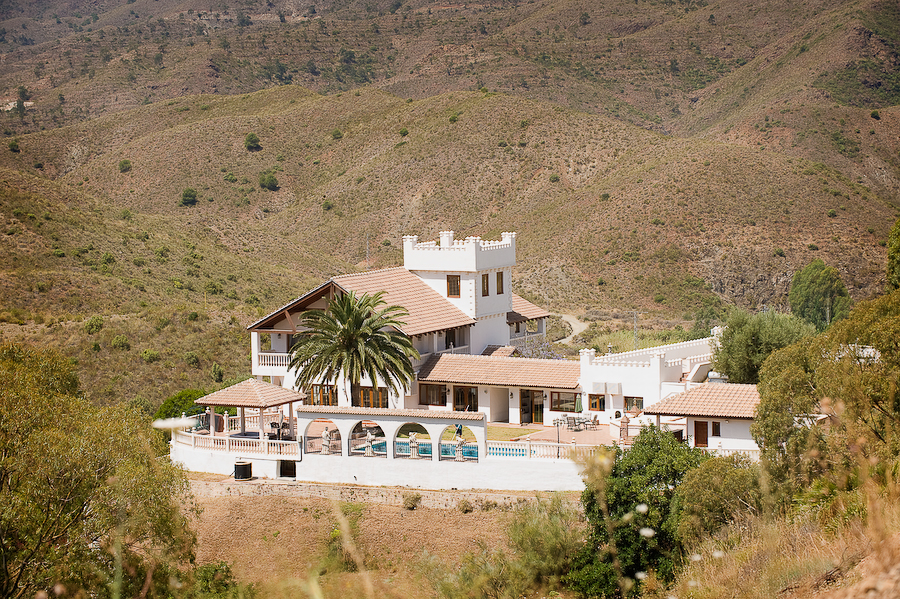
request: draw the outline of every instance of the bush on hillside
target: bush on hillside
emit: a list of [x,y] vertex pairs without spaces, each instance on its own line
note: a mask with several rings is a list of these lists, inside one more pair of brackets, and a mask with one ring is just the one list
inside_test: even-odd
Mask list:
[[277,179],[274,174],[270,171],[266,171],[259,174],[259,185],[263,188],[272,191],[278,190],[278,183]]
[[628,594],[640,578],[639,573],[655,572],[657,579],[671,581],[680,562],[682,546],[677,534],[678,514],[672,510],[672,498],[688,472],[700,465],[708,456],[703,450],[690,447],[678,440],[670,432],[651,426],[642,431],[626,453],[616,446],[615,453],[597,453],[586,465],[587,486],[581,497],[590,530],[588,541],[581,547],[568,574],[563,578],[566,584],[583,596],[603,596],[610,597]]
[[125,335],[120,334],[115,336],[112,340],[111,347],[115,349],[127,351],[130,350],[130,344]]
[[124,159],[119,162],[118,167],[120,173],[124,173],[128,172],[132,169],[132,165],[131,161],[127,159]]
[[261,149],[260,139],[256,134],[251,132],[247,134],[244,140],[244,147],[249,151],[256,151]]
[[192,188],[187,188],[183,190],[179,204],[181,206],[194,206],[197,202],[197,191]]
[[201,413],[205,410],[203,407],[195,403],[196,400],[206,395],[207,391],[200,389],[184,389],[166,399],[159,408],[154,415],[154,419],[163,419],[180,417],[183,413],[189,416]]
[[683,544],[689,545],[710,534],[732,521],[740,514],[757,514],[761,507],[761,493],[759,483],[759,467],[740,453],[725,457],[714,457],[686,474],[673,499],[673,511],[678,517],[677,534]]
[[104,322],[103,318],[99,315],[95,315],[86,320],[84,326],[84,330],[88,335],[92,335],[97,333],[103,328]]

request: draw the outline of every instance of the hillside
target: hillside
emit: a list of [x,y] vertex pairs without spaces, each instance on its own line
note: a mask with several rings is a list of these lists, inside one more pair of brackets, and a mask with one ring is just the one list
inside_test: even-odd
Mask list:
[[69,3],[11,0],[0,7],[0,93],[15,101],[20,84],[35,103],[20,117],[12,112],[6,124],[6,135],[56,127],[148,103],[197,94],[236,94],[292,83],[326,94],[372,85],[402,97],[424,99],[449,91],[488,89],[612,117],[665,133],[688,138],[702,137],[754,147],[773,145],[793,155],[824,162],[886,195],[898,194],[897,124],[891,119],[871,120],[870,110],[895,106],[900,100],[900,10],[889,0],[816,0],[799,5],[789,3],[689,0],[588,3],[581,0],[522,2],[508,0],[459,5],[416,0],[387,2],[284,0],[248,0],[235,7],[196,0],[133,0],[125,4],[95,2],[84,8]]
[[[187,0],[136,0],[125,5],[94,3],[89,10],[56,3],[9,2],[0,7],[0,87],[14,101],[20,84],[34,105],[7,113],[5,135],[15,148],[1,151],[4,270],[0,290],[2,337],[58,343],[83,365],[90,393],[103,398],[143,396],[155,401],[184,386],[208,386],[212,361],[227,362],[226,377],[248,374],[245,324],[335,273],[400,264],[400,236],[435,237],[442,228],[493,239],[506,230],[518,231],[519,263],[513,282],[516,291],[549,309],[609,317],[636,309],[648,318],[689,319],[701,308],[728,305],[784,307],[792,273],[817,257],[838,268],[854,299],[872,296],[883,289],[884,241],[900,207],[900,112],[896,90],[898,34],[895,6],[878,2],[814,2],[805,4],[669,3],[502,2],[460,6],[422,3],[245,3],[234,9]],[[99,339],[85,333],[82,322],[94,314],[108,319]],[[115,336],[129,337],[131,350],[108,351]],[[178,205],[187,187],[198,192],[195,206]],[[252,131],[262,147],[248,152],[243,141]],[[270,191],[259,184],[263,174],[274,175]],[[159,352],[159,360],[143,360],[144,349]]]

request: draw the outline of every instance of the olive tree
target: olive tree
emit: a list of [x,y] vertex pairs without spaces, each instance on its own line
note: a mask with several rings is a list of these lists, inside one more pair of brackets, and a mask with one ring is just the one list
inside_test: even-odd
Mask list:
[[713,369],[728,376],[729,382],[735,383],[756,384],[759,379],[759,371],[767,357],[774,351],[816,333],[813,326],[792,315],[775,313],[771,311],[754,314],[735,308],[728,316],[724,330],[716,342],[713,354]]
[[192,561],[195,539],[188,525],[188,517],[193,511],[186,479],[175,466],[158,458],[166,450],[161,435],[153,435],[148,418],[128,405],[97,408],[84,399],[70,361],[53,351],[39,351],[8,343],[0,346],[0,596],[14,598],[52,595],[53,586],[61,584],[72,593],[82,590],[91,596],[138,596],[145,584],[168,586],[170,576],[178,576],[178,567]]

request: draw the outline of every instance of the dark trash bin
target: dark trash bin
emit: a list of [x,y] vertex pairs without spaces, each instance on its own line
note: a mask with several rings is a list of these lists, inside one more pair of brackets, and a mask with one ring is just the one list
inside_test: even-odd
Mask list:
[[236,461],[235,465],[234,478],[237,481],[246,480],[250,480],[252,477],[252,463],[248,461]]

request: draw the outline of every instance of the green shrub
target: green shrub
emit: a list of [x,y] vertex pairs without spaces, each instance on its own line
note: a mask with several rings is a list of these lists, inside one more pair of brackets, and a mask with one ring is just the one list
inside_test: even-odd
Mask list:
[[829,218],[833,218],[837,216],[837,214],[836,210],[832,209],[829,209],[827,213],[827,215]]
[[184,354],[184,360],[187,365],[194,368],[198,368],[200,364],[199,356],[193,351],[189,351]]
[[204,287],[205,292],[211,295],[219,295],[223,293],[223,288],[221,284],[215,281],[208,281]]
[[415,492],[407,492],[403,494],[403,507],[406,509],[411,511],[416,509],[420,505],[422,498],[422,494]]
[[237,177],[232,172],[228,172],[224,177],[224,180],[227,182],[234,183],[238,181]]
[[59,248],[53,250],[52,254],[56,257],[61,258],[61,257],[65,257],[65,252],[61,249],[57,249]]
[[324,211],[328,211],[332,209],[334,205],[333,205],[332,201],[326,200],[322,202],[322,207]]
[[550,175],[549,179],[551,183],[556,183],[560,180],[560,176],[559,175],[554,173]]
[[182,413],[188,415],[192,415],[200,413],[204,411],[203,407],[195,403],[196,400],[206,395],[206,391],[201,389],[185,389],[167,398],[156,412],[154,416],[155,419],[160,419],[180,417]]
[[104,325],[104,321],[102,317],[98,315],[94,315],[87,320],[84,325],[84,330],[88,335],[92,335],[98,333],[102,329]]
[[466,514],[472,513],[475,510],[471,502],[465,499],[461,499],[457,504],[457,508],[461,513]]
[[332,139],[337,140],[342,139],[343,135],[343,133],[338,129],[334,129],[331,133]]
[[100,260],[101,264],[107,265],[115,263],[116,261],[115,257],[109,252],[104,252],[102,255]]
[[132,169],[132,165],[131,161],[127,159],[124,159],[119,162],[118,166],[120,173],[124,173],[128,172]]
[[111,343],[112,348],[126,351],[130,350],[130,344],[125,335],[120,334],[114,337]]
[[870,115],[871,117],[872,118],[876,120],[880,120],[880,114],[878,110],[873,110]]
[[211,369],[211,375],[214,381],[214,382],[221,383],[224,378],[224,371],[222,367],[218,363],[214,362]]
[[408,129],[404,127],[399,130],[399,135],[402,137],[404,137],[408,135]]
[[785,253],[783,249],[781,248],[775,248],[773,255],[777,257],[785,257]]
[[244,147],[249,151],[256,151],[261,149],[260,141],[257,135],[251,132],[246,135],[244,142]]
[[188,314],[187,319],[189,321],[197,321],[199,318],[199,314],[195,311],[193,311]]
[[179,203],[180,206],[192,206],[196,204],[197,200],[197,191],[192,188],[187,188],[183,190],[180,202]]
[[144,349],[141,353],[141,357],[144,362],[149,363],[158,362],[161,358],[160,354],[158,351],[150,349]]
[[507,147],[508,143],[504,140],[500,140],[498,143],[498,146],[501,147]]
[[259,183],[260,187],[273,191],[278,190],[278,182],[276,178],[273,173],[267,171],[259,174]]
[[808,249],[812,251],[816,251],[819,250],[819,246],[817,244],[813,243],[809,244],[808,245]]
[[13,139],[8,142],[8,147],[11,152],[18,153],[20,150],[19,143],[17,139]]
[[452,123],[456,123],[458,120],[458,115],[454,114],[449,117],[449,122]]

